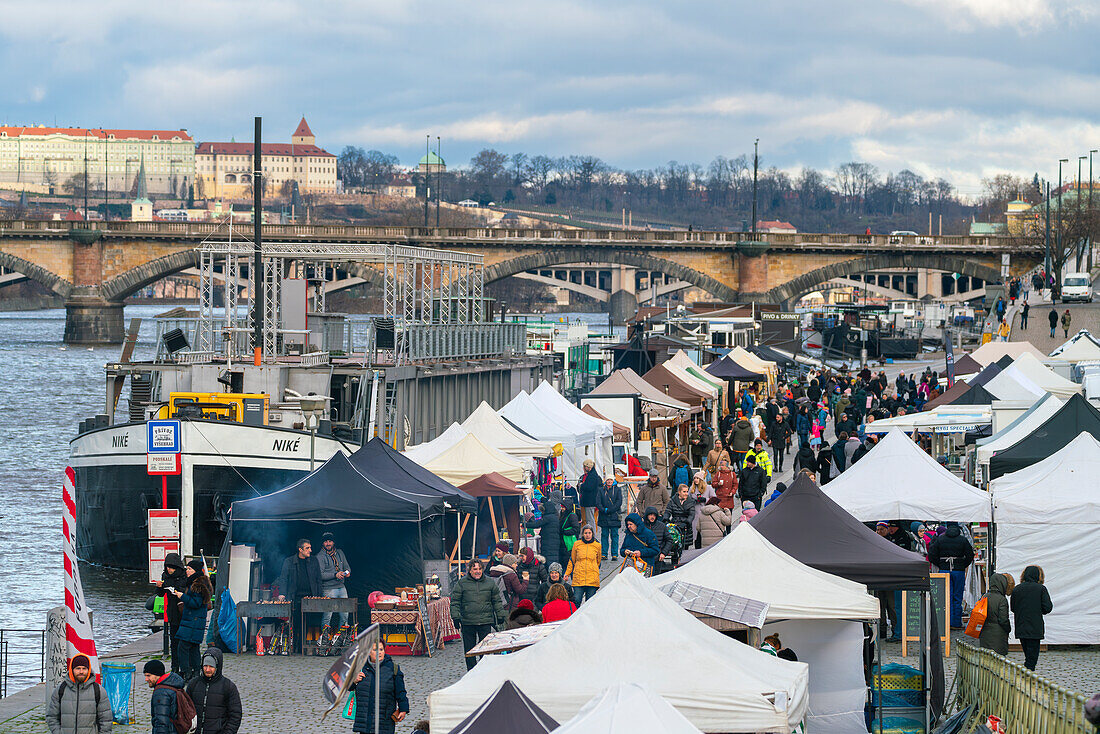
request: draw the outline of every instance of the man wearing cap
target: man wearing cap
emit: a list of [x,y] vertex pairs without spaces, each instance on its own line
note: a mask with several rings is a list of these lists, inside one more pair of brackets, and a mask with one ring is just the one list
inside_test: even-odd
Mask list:
[[[328,598],[336,598],[345,599],[349,597],[346,588],[346,580],[350,575],[350,567],[343,551],[336,547],[334,536],[331,532],[327,532],[322,535],[322,544],[323,552],[316,556],[320,574],[322,595]],[[322,631],[320,639],[324,639],[326,630],[332,629],[333,633],[341,628],[347,622],[346,614],[339,612],[324,612],[321,619]],[[330,622],[334,623],[330,629]]]
[[177,635],[182,616],[182,610],[175,595],[175,591],[186,592],[190,585],[181,556],[176,553],[168,553],[165,558],[164,569],[160,580],[157,584],[164,598],[165,620],[164,634],[165,644],[164,655],[170,655],[172,670],[178,673],[182,670],[178,653],[178,642]]
[[640,508],[654,507],[658,514],[662,513],[670,498],[668,488],[661,483],[659,474],[655,471],[651,471],[647,482],[640,487],[634,501],[633,507],[635,512]]
[[106,691],[95,682],[89,658],[81,653],[68,661],[68,676],[52,694],[46,716],[46,720],[51,734],[100,734],[112,732],[113,719],[111,706]]
[[178,709],[177,698],[178,692],[183,690],[185,682],[181,676],[175,672],[167,673],[162,662],[158,660],[151,660],[144,664],[143,672],[146,683],[153,690],[151,698],[151,734],[176,734],[176,728],[173,722],[177,715]]
[[236,734],[240,727],[242,716],[242,706],[238,690],[233,682],[222,674],[223,656],[221,649],[211,646],[203,654],[200,674],[186,684],[185,690],[193,701],[196,710],[197,722],[195,734]]

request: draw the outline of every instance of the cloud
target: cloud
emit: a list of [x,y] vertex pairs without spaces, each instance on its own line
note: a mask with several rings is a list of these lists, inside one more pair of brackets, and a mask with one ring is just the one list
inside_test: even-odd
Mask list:
[[1053,23],[1069,19],[1088,19],[1097,13],[1096,0],[902,0],[902,2],[919,8],[948,21],[962,20],[966,29],[971,29],[977,25],[995,27],[1013,27],[1021,31],[1032,31]]

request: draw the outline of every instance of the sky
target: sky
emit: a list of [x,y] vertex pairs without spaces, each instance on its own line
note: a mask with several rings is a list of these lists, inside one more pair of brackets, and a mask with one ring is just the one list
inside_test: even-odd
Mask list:
[[253,115],[263,115],[265,141],[286,141],[304,113],[321,145],[336,154],[346,145],[383,150],[412,165],[424,151],[425,135],[440,136],[447,164],[462,167],[481,148],[546,155],[595,155],[617,168],[654,168],[672,160],[705,165],[716,156],[749,153],[759,137],[762,164],[794,171],[806,165],[827,170],[850,160],[870,162],[884,171],[908,170],[952,181],[963,195],[978,195],[982,178],[1003,172],[1056,179],[1059,158],[1076,159],[1100,143],[1100,0],[738,0],[569,2],[376,0],[243,0],[170,3],[117,0],[0,0],[0,54],[6,74],[0,89],[0,123],[189,130],[198,141],[251,140]]

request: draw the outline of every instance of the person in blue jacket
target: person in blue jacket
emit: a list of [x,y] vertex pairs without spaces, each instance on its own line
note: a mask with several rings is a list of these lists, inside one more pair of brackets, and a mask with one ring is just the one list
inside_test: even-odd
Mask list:
[[377,730],[383,734],[393,734],[397,724],[405,718],[410,709],[403,673],[390,656],[386,655],[384,643],[378,642],[369,654],[369,660],[350,687],[355,696],[355,715],[352,732],[370,734],[376,731],[374,718],[375,690],[374,662],[381,656],[379,667],[379,720]]
[[625,531],[620,553],[624,558],[644,561],[648,566],[652,567],[660,554],[660,548],[656,537],[652,531],[646,527],[640,515],[636,511],[627,515],[625,522]]

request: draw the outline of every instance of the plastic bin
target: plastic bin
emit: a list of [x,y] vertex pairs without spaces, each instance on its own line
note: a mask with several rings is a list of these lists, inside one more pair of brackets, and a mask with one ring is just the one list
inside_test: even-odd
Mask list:
[[107,694],[111,706],[114,724],[128,724],[130,720],[132,686],[136,669],[135,665],[127,664],[101,663],[102,684]]

